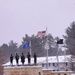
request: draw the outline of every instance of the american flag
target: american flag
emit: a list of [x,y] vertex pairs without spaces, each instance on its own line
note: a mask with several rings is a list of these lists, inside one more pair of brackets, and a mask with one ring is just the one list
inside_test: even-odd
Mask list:
[[46,31],[39,31],[37,35],[40,37],[46,36]]

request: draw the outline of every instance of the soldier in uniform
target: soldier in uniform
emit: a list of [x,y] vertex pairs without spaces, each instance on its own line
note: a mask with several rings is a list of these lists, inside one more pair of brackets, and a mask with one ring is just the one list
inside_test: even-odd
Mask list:
[[13,55],[11,53],[10,58],[10,62],[13,66]]
[[27,56],[28,60],[28,64],[30,65],[31,60],[31,56],[29,52]]
[[21,59],[22,64],[23,66],[25,61],[25,57],[22,52]]
[[19,56],[16,52],[16,56],[15,57],[17,65],[18,65]]
[[34,64],[38,63],[37,62],[37,56],[35,52],[33,58],[34,56]]

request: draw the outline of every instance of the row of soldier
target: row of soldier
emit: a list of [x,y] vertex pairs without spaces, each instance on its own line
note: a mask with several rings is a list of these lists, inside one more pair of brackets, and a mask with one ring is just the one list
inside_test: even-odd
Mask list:
[[[24,65],[25,61],[25,57],[23,53],[22,52],[21,59],[22,65]],[[17,66],[19,62],[19,56],[16,52],[15,58]],[[31,61],[31,56],[29,52],[27,56],[28,62],[29,65]],[[37,56],[35,52],[33,56],[34,58],[34,64],[38,63],[37,62]],[[11,54],[10,58],[10,62],[13,66],[13,55]]]

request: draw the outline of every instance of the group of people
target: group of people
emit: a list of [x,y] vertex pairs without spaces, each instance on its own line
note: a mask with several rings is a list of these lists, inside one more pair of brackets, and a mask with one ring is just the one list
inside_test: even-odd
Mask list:
[[[24,65],[25,61],[25,57],[23,53],[22,52],[21,59],[22,65]],[[19,56],[16,52],[15,58],[17,66],[19,62]],[[31,56],[29,52],[27,56],[28,62],[29,65],[31,61]],[[38,63],[37,62],[37,56],[35,52],[33,56],[34,58],[34,64]],[[10,62],[13,66],[13,55],[11,53],[10,58]]]

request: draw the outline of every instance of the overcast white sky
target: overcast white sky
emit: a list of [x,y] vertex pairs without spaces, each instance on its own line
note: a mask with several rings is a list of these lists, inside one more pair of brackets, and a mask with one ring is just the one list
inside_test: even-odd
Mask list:
[[75,21],[75,0],[0,0],[0,45],[4,44],[2,43],[7,43],[11,41],[9,40],[14,40],[14,42],[16,42],[20,44],[21,44],[22,40],[22,36],[23,38],[25,34],[31,35],[34,34],[36,35],[38,31],[41,31],[46,29],[47,26],[48,30],[48,33],[51,33],[54,37],[58,36],[60,37],[65,33],[65,29],[69,26],[71,22]]

